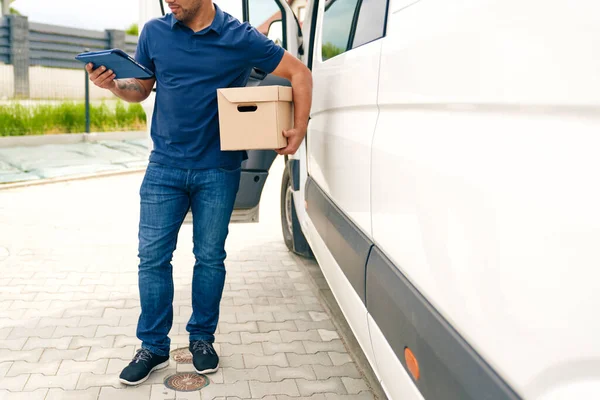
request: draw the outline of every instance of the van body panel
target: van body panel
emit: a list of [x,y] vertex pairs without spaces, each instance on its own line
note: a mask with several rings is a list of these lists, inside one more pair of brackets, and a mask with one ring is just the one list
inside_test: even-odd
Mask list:
[[379,77],[379,60],[381,52],[381,42],[374,42],[346,52],[324,61],[321,50],[322,23],[324,2],[320,2],[320,14],[316,31],[313,71],[313,102],[308,133],[308,172],[325,192],[357,225],[366,235],[371,236],[370,195],[371,178],[370,173],[371,155],[370,151],[378,115],[377,96]]
[[600,255],[597,250],[600,237],[600,190],[593,182],[598,182],[600,137],[600,52],[600,26],[597,22],[600,4],[593,1],[465,1],[457,3],[431,0],[419,2],[389,16],[388,36],[383,41],[378,103],[380,113],[373,144],[372,185],[373,240],[399,269],[503,379],[523,398],[539,398],[559,387],[574,385],[581,380],[600,382],[600,324],[594,316],[599,305]]

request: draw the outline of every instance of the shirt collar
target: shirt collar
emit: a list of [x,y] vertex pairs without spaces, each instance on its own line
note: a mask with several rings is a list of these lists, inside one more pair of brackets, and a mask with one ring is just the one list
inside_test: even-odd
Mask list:
[[[224,24],[225,18],[224,12],[219,8],[217,4],[214,4],[215,9],[216,13],[213,21],[209,27],[202,31],[212,30],[216,32],[216,33],[220,35]],[[182,25],[174,16],[173,14],[170,14],[171,21],[171,27],[172,29],[178,24]]]

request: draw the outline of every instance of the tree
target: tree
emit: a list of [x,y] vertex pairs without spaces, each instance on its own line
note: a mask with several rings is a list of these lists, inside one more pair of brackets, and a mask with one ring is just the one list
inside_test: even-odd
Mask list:
[[139,29],[138,24],[134,23],[126,30],[126,34],[138,36],[139,32]]
[[21,15],[19,11],[12,7],[10,7],[10,4],[14,2],[14,0],[0,0],[0,3],[2,3],[2,11],[0,15],[10,14],[15,15]]
[[334,45],[333,43],[328,42],[323,44],[322,49],[322,56],[323,60],[326,60],[334,57],[338,55],[343,53],[344,51],[343,49]]

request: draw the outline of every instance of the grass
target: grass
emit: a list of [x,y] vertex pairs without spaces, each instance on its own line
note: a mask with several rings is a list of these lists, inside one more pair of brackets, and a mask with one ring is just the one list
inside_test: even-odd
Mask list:
[[[0,136],[17,136],[68,133],[80,133],[85,131],[85,103],[66,102],[58,105],[48,105],[24,106],[19,104],[5,105],[0,105]],[[90,130],[96,132],[134,130],[146,130],[146,115],[140,104],[125,104],[119,101],[113,109],[105,104],[90,106]]]

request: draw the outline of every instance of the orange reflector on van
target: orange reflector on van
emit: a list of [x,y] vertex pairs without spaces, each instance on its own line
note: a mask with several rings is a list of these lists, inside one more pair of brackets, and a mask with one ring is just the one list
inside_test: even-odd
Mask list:
[[305,210],[308,210],[308,203],[305,199]]
[[412,375],[415,380],[419,380],[420,376],[420,372],[418,362],[415,356],[411,350],[407,347],[405,349],[405,358],[408,370]]

